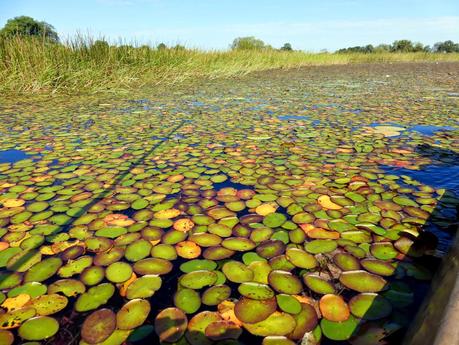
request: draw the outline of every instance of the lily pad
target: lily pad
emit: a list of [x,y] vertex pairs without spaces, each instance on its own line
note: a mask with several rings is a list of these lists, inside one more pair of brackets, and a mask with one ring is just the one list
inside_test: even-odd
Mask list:
[[158,335],[161,341],[168,342],[174,342],[179,340],[184,334],[187,328],[188,321],[186,316],[180,309],[171,307],[163,310],[158,313],[155,319],[154,326],[156,334]]
[[302,283],[296,276],[289,272],[278,270],[274,270],[269,273],[268,279],[270,286],[274,288],[277,292],[287,294],[299,294],[303,289]]
[[100,309],[87,316],[83,323],[81,331],[81,336],[83,340],[90,344],[94,344],[103,342],[105,340],[112,334],[116,327],[116,317],[114,312],[108,309]]
[[121,307],[121,309],[117,312],[116,317],[116,328],[123,330],[130,330],[140,326],[144,323],[147,318],[149,314],[151,309],[150,304],[147,300],[141,299],[132,299]]
[[349,306],[351,311],[354,316],[367,320],[376,320],[384,318],[390,315],[392,308],[391,304],[383,297],[375,293],[362,293],[355,296],[349,301]]
[[25,322],[19,327],[18,332],[19,336],[23,339],[32,341],[39,340],[44,340],[49,338],[56,334],[59,329],[59,323],[53,318],[46,316],[39,316],[30,319]]
[[262,321],[255,323],[244,323],[244,328],[252,334],[259,336],[281,336],[286,335],[290,333],[295,329],[296,323],[295,319],[289,314],[276,311]]
[[350,317],[350,311],[348,306],[341,296],[333,294],[326,294],[320,299],[319,304],[320,310],[324,318],[330,321],[340,322],[345,321]]
[[387,282],[381,277],[377,275],[361,270],[354,271],[350,271],[344,272],[340,275],[339,279],[342,284],[347,287],[353,290],[360,292],[377,292],[383,290],[385,287]]

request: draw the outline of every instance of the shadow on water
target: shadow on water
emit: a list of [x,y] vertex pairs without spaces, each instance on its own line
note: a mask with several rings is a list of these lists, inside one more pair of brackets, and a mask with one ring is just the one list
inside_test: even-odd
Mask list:
[[[407,175],[427,185],[445,190],[424,224],[419,226],[420,234],[416,237],[409,233],[403,234],[406,238],[409,250],[402,256],[394,275],[390,277],[385,277],[388,282],[384,291],[379,294],[392,304],[392,312],[388,320],[377,320],[377,316],[381,311],[381,303],[373,303],[366,312],[362,319],[369,322],[357,329],[355,335],[367,334],[367,342],[361,344],[391,344],[424,345],[434,344],[453,288],[459,274],[459,239],[456,235],[459,223],[459,157],[459,153],[450,150],[423,144],[417,147],[417,152],[433,162],[427,168],[428,172],[423,168],[419,171],[398,168],[398,175]],[[448,238],[448,244],[443,243],[442,250],[437,250],[444,238]],[[397,278],[402,278],[403,286]]]
[[[388,285],[386,290],[380,294],[391,303],[393,310],[389,318],[380,319],[374,316],[381,313],[381,303],[373,303],[362,318],[368,321],[355,331],[356,335],[365,332],[370,337],[374,334],[381,335],[376,341],[364,344],[402,344],[413,345],[432,344],[445,306],[459,270],[456,254],[452,253],[440,260],[436,248],[442,234],[449,233],[452,239],[456,233],[459,198],[459,174],[453,175],[449,169],[457,169],[456,165],[459,160],[459,154],[453,151],[421,144],[417,149],[418,153],[432,160],[433,164],[426,169],[437,169],[438,176],[432,173],[425,174],[424,169],[413,172],[398,168],[399,172],[391,171],[400,175],[407,175],[427,185],[446,189],[433,211],[422,227],[423,231],[416,237],[408,233],[404,234],[409,245],[394,276],[387,277]],[[174,282],[180,273],[174,271],[164,276],[163,286],[153,296],[151,315],[155,315],[162,309],[170,306],[169,302],[176,289]],[[110,186],[83,208],[82,216],[93,206],[114,191],[117,186],[129,173],[130,169],[116,177]],[[165,141],[159,141],[131,165],[131,169],[143,163]],[[252,336],[248,332],[244,332],[239,339],[238,344],[260,344],[262,338]],[[73,319],[73,325],[70,329],[77,334],[85,315],[70,312]],[[32,251],[24,254],[11,268],[10,272],[31,260],[35,253]],[[238,189],[250,188],[250,186],[228,182],[223,182],[213,185],[217,189],[232,187]],[[136,344],[160,344],[154,333]],[[187,121],[183,120],[169,132],[168,137],[172,138]],[[67,338],[53,338],[53,344],[70,344]],[[113,305],[123,304],[122,298],[114,295]],[[430,285],[430,275],[426,272],[437,272]],[[3,273],[0,277],[0,284],[9,277]],[[341,344],[323,339],[322,344]],[[67,223],[62,231],[71,227],[73,223]],[[175,264],[180,265],[185,259],[178,259]],[[400,278],[406,286],[398,284]],[[417,318],[413,321],[413,316],[419,311]],[[439,176],[449,177],[438,181]],[[417,339],[429,340],[422,342],[416,342]],[[75,336],[71,343],[77,343]]]
[[[66,224],[56,232],[64,232],[68,230],[79,217],[85,215],[93,206],[112,193],[118,185],[130,172],[135,167],[144,163],[149,156],[154,153],[156,149],[160,147],[165,141],[158,141],[157,143],[131,164],[131,168],[116,176],[112,183],[85,206],[81,210],[76,218]],[[0,287],[4,281],[12,277],[21,266],[26,265],[29,261],[35,257],[37,252],[34,250],[29,250],[22,255],[14,264],[11,268],[10,272],[0,272]],[[181,120],[178,125],[172,128],[168,135],[169,138],[175,134],[184,124],[188,122],[187,120]],[[13,158],[18,157],[16,152]]]

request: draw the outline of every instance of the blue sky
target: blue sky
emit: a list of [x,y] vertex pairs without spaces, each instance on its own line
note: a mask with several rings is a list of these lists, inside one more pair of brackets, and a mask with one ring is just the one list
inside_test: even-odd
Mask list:
[[156,44],[160,42],[171,44],[180,43],[192,47],[211,49],[225,49],[236,36],[255,36],[276,47],[288,41],[297,49],[316,51],[323,49],[333,50],[343,47],[368,44],[389,43],[397,39],[405,38],[429,44],[448,39],[459,41],[459,0],[276,0],[70,0],[0,0],[0,27],[12,16],[27,15],[54,25],[61,37],[67,37],[79,32],[104,37],[112,41],[122,38],[128,41]]

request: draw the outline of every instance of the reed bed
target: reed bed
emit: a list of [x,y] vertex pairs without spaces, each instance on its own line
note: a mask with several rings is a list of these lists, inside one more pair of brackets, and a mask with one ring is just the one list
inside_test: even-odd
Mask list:
[[432,53],[312,53],[297,51],[259,50],[205,51],[194,49],[155,49],[145,46],[138,47],[126,45],[111,46],[100,44],[90,38],[77,37],[63,44],[50,43],[37,38],[16,37],[11,39],[0,39],[0,93],[5,94],[59,93],[68,94],[91,93],[124,90],[150,85],[167,85],[204,78],[215,78],[239,76],[252,72],[273,69],[284,69],[308,66],[359,63],[459,61],[459,53],[444,54]]

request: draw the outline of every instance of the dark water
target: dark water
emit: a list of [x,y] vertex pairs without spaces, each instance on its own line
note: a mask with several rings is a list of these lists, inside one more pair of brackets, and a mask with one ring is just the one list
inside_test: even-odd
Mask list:
[[386,173],[401,176],[407,176],[426,185],[436,188],[443,188],[459,196],[459,165],[428,165],[419,170],[413,170],[399,167],[381,166],[381,167]]

